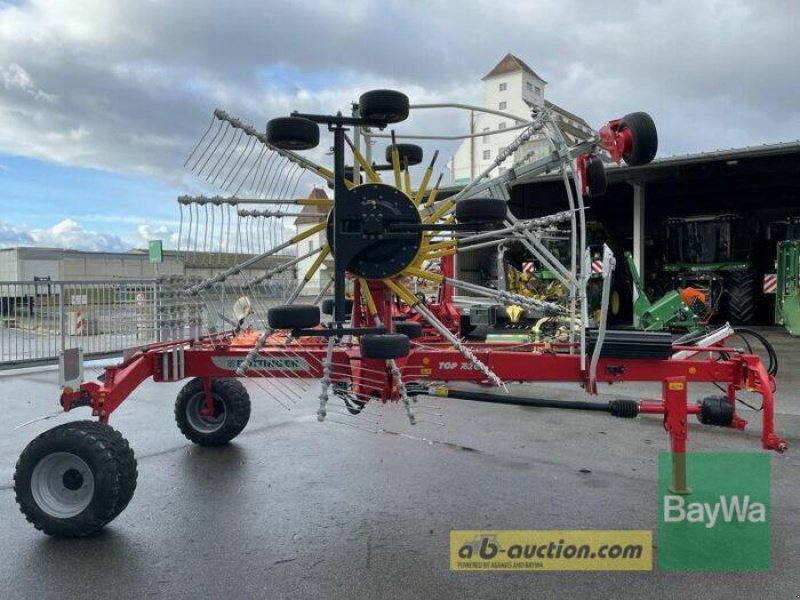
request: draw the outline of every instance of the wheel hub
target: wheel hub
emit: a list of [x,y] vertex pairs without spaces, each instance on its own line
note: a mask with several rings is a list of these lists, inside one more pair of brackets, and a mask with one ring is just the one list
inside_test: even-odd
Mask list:
[[186,416],[189,423],[195,430],[205,434],[213,433],[221,428],[225,421],[226,415],[225,404],[215,393],[213,398],[214,404],[214,409],[213,414],[207,415],[205,410],[206,406],[205,392],[200,392],[191,398],[186,405]]
[[79,489],[83,484],[84,479],[82,474],[78,470],[74,469],[68,469],[63,476],[63,484],[65,488],[71,491],[75,491]]
[[66,519],[78,515],[88,507],[94,495],[95,485],[94,475],[86,462],[79,456],[66,452],[56,452],[43,457],[34,469],[31,478],[31,492],[38,507],[51,517]]
[[[348,264],[348,270],[355,276],[370,279],[379,279],[397,275],[413,262],[417,256],[422,244],[422,232],[410,229],[422,222],[418,209],[406,194],[390,185],[370,183],[358,186],[349,191],[347,199],[349,216],[342,220],[342,232],[347,236],[346,243],[355,250],[353,258]],[[333,211],[328,216],[327,239],[331,252],[335,254],[333,228],[334,224]]]

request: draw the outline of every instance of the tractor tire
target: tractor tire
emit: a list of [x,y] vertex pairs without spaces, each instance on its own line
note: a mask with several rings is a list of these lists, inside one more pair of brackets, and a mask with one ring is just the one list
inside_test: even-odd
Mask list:
[[318,124],[302,117],[280,117],[268,120],[266,132],[267,142],[276,148],[288,150],[306,150],[314,148],[319,144],[320,134]]
[[179,429],[187,439],[201,446],[222,446],[227,444],[244,430],[250,418],[251,404],[248,392],[239,380],[232,378],[220,378],[212,380],[212,394],[214,401],[214,415],[208,416],[201,414],[205,401],[205,391],[202,378],[195,378],[185,385],[178,394],[175,405],[175,418]]
[[137,465],[133,451],[120,433],[107,425],[92,421],[76,421],[57,426],[43,433],[28,444],[17,462],[14,477],[14,488],[18,505],[28,521],[45,534],[61,537],[81,537],[94,534],[119,515],[129,503],[136,488]]
[[725,283],[727,299],[727,304],[728,316],[731,323],[735,325],[744,325],[752,323],[755,319],[756,313],[755,277],[752,272],[733,272],[726,279]]
[[602,160],[598,156],[593,156],[588,158],[585,164],[586,168],[587,188],[589,198],[597,198],[605,195],[607,188],[607,179],[605,167]]
[[[320,305],[320,309],[322,314],[329,315],[333,315],[335,302],[333,298],[326,298],[321,301]],[[345,311],[346,315],[351,315],[353,308],[353,300],[348,298],[345,301]]]
[[393,359],[405,357],[410,353],[410,341],[407,335],[397,334],[368,334],[361,336],[361,357],[365,359]]
[[361,118],[369,120],[383,122],[388,124],[404,121],[409,116],[409,100],[406,95],[398,91],[381,89],[367,92],[361,95],[359,102],[359,111]]
[[506,218],[508,209],[507,203],[503,199],[487,198],[467,198],[456,202],[455,211],[456,220],[460,223],[473,223],[477,224],[500,223]]
[[635,112],[624,116],[621,120],[620,128],[629,130],[632,136],[632,148],[627,152],[623,154],[623,158],[628,165],[633,166],[645,165],[651,162],[657,153],[658,145],[657,129],[651,116],[644,112]]
[[269,327],[273,329],[285,329],[289,330],[311,328],[316,327],[320,322],[320,311],[318,307],[313,305],[298,304],[296,305],[285,305],[272,307],[268,310],[267,317]]
[[[401,167],[407,161],[410,166],[416,165],[422,162],[423,158],[423,150],[420,146],[412,144],[396,144],[399,156]],[[385,159],[388,164],[392,164],[392,146],[390,145],[386,147],[385,154]]]
[[422,336],[422,326],[419,322],[411,321],[395,321],[394,324],[395,332],[406,336],[410,339],[418,338]]

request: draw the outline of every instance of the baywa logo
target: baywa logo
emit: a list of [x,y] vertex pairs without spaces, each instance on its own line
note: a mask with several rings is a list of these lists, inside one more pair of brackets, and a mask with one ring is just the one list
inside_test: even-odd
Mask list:
[[689,494],[676,494],[670,489],[672,466],[672,454],[664,451],[659,458],[659,517],[658,562],[660,569],[678,571],[756,571],[769,570],[771,562],[770,497],[770,455],[766,453],[686,453],[687,476],[690,489]]

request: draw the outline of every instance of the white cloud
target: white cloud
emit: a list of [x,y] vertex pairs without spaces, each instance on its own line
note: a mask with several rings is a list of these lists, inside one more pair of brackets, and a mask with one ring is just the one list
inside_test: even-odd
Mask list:
[[29,231],[35,246],[56,247],[93,251],[116,251],[120,252],[128,250],[131,246],[123,241],[119,236],[88,230],[72,219],[65,219],[48,228],[44,229],[33,229]]
[[14,225],[0,221],[0,247],[25,246],[54,247],[91,251],[101,251],[124,252],[136,247],[145,247],[150,239],[164,239],[166,247],[175,247],[177,240],[177,233],[167,224],[146,225],[141,223],[129,237],[110,233],[103,233],[87,228],[74,219],[66,218],[49,227],[42,228]]
[[37,87],[31,77],[25,69],[16,63],[12,63],[6,67],[0,66],[0,80],[7,91],[21,91],[29,95],[38,100],[45,100],[49,102],[55,101],[55,96],[47,93]]
[[165,247],[175,248],[178,243],[178,232],[169,226],[164,224],[159,225],[139,224],[136,229],[138,245],[142,247],[146,246],[149,241],[154,240],[163,240]]
[[25,228],[9,224],[5,222],[0,222],[0,247],[5,247],[25,245],[31,245],[34,243],[34,239]]
[[[566,0],[539,0],[535,2],[440,1],[238,0],[225,4],[223,18],[216,0],[187,0],[164,3],[121,0],[32,1],[18,6],[0,4],[0,120],[0,151],[76,165],[151,176],[181,184],[183,161],[217,105],[262,129],[267,119],[293,110],[344,110],[363,90],[386,85],[406,90],[415,102],[443,100],[481,102],[480,77],[509,50],[517,54],[548,80],[547,97],[599,126],[606,120],[637,109],[652,112],[659,127],[664,154],[800,137],[800,78],[794,77],[800,41],[794,30],[800,17],[800,4],[774,1],[714,0],[636,1],[609,5]],[[442,115],[440,128],[465,130],[466,118]]]

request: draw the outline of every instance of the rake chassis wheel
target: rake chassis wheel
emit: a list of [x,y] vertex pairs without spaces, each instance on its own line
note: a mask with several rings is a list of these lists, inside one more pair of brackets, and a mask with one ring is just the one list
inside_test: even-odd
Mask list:
[[241,382],[236,379],[214,379],[211,383],[211,393],[214,407],[209,411],[207,408],[205,387],[203,378],[195,378],[185,385],[178,394],[175,405],[175,416],[178,427],[187,439],[202,446],[221,446],[228,443],[243,431],[249,420],[251,408],[249,395]]
[[133,452],[125,439],[109,425],[91,421],[75,421],[58,426],[41,434],[26,447],[17,463],[14,478],[14,487],[18,504],[26,519],[45,534],[63,537],[83,537],[97,532],[120,514],[130,501],[136,488],[137,466]]

